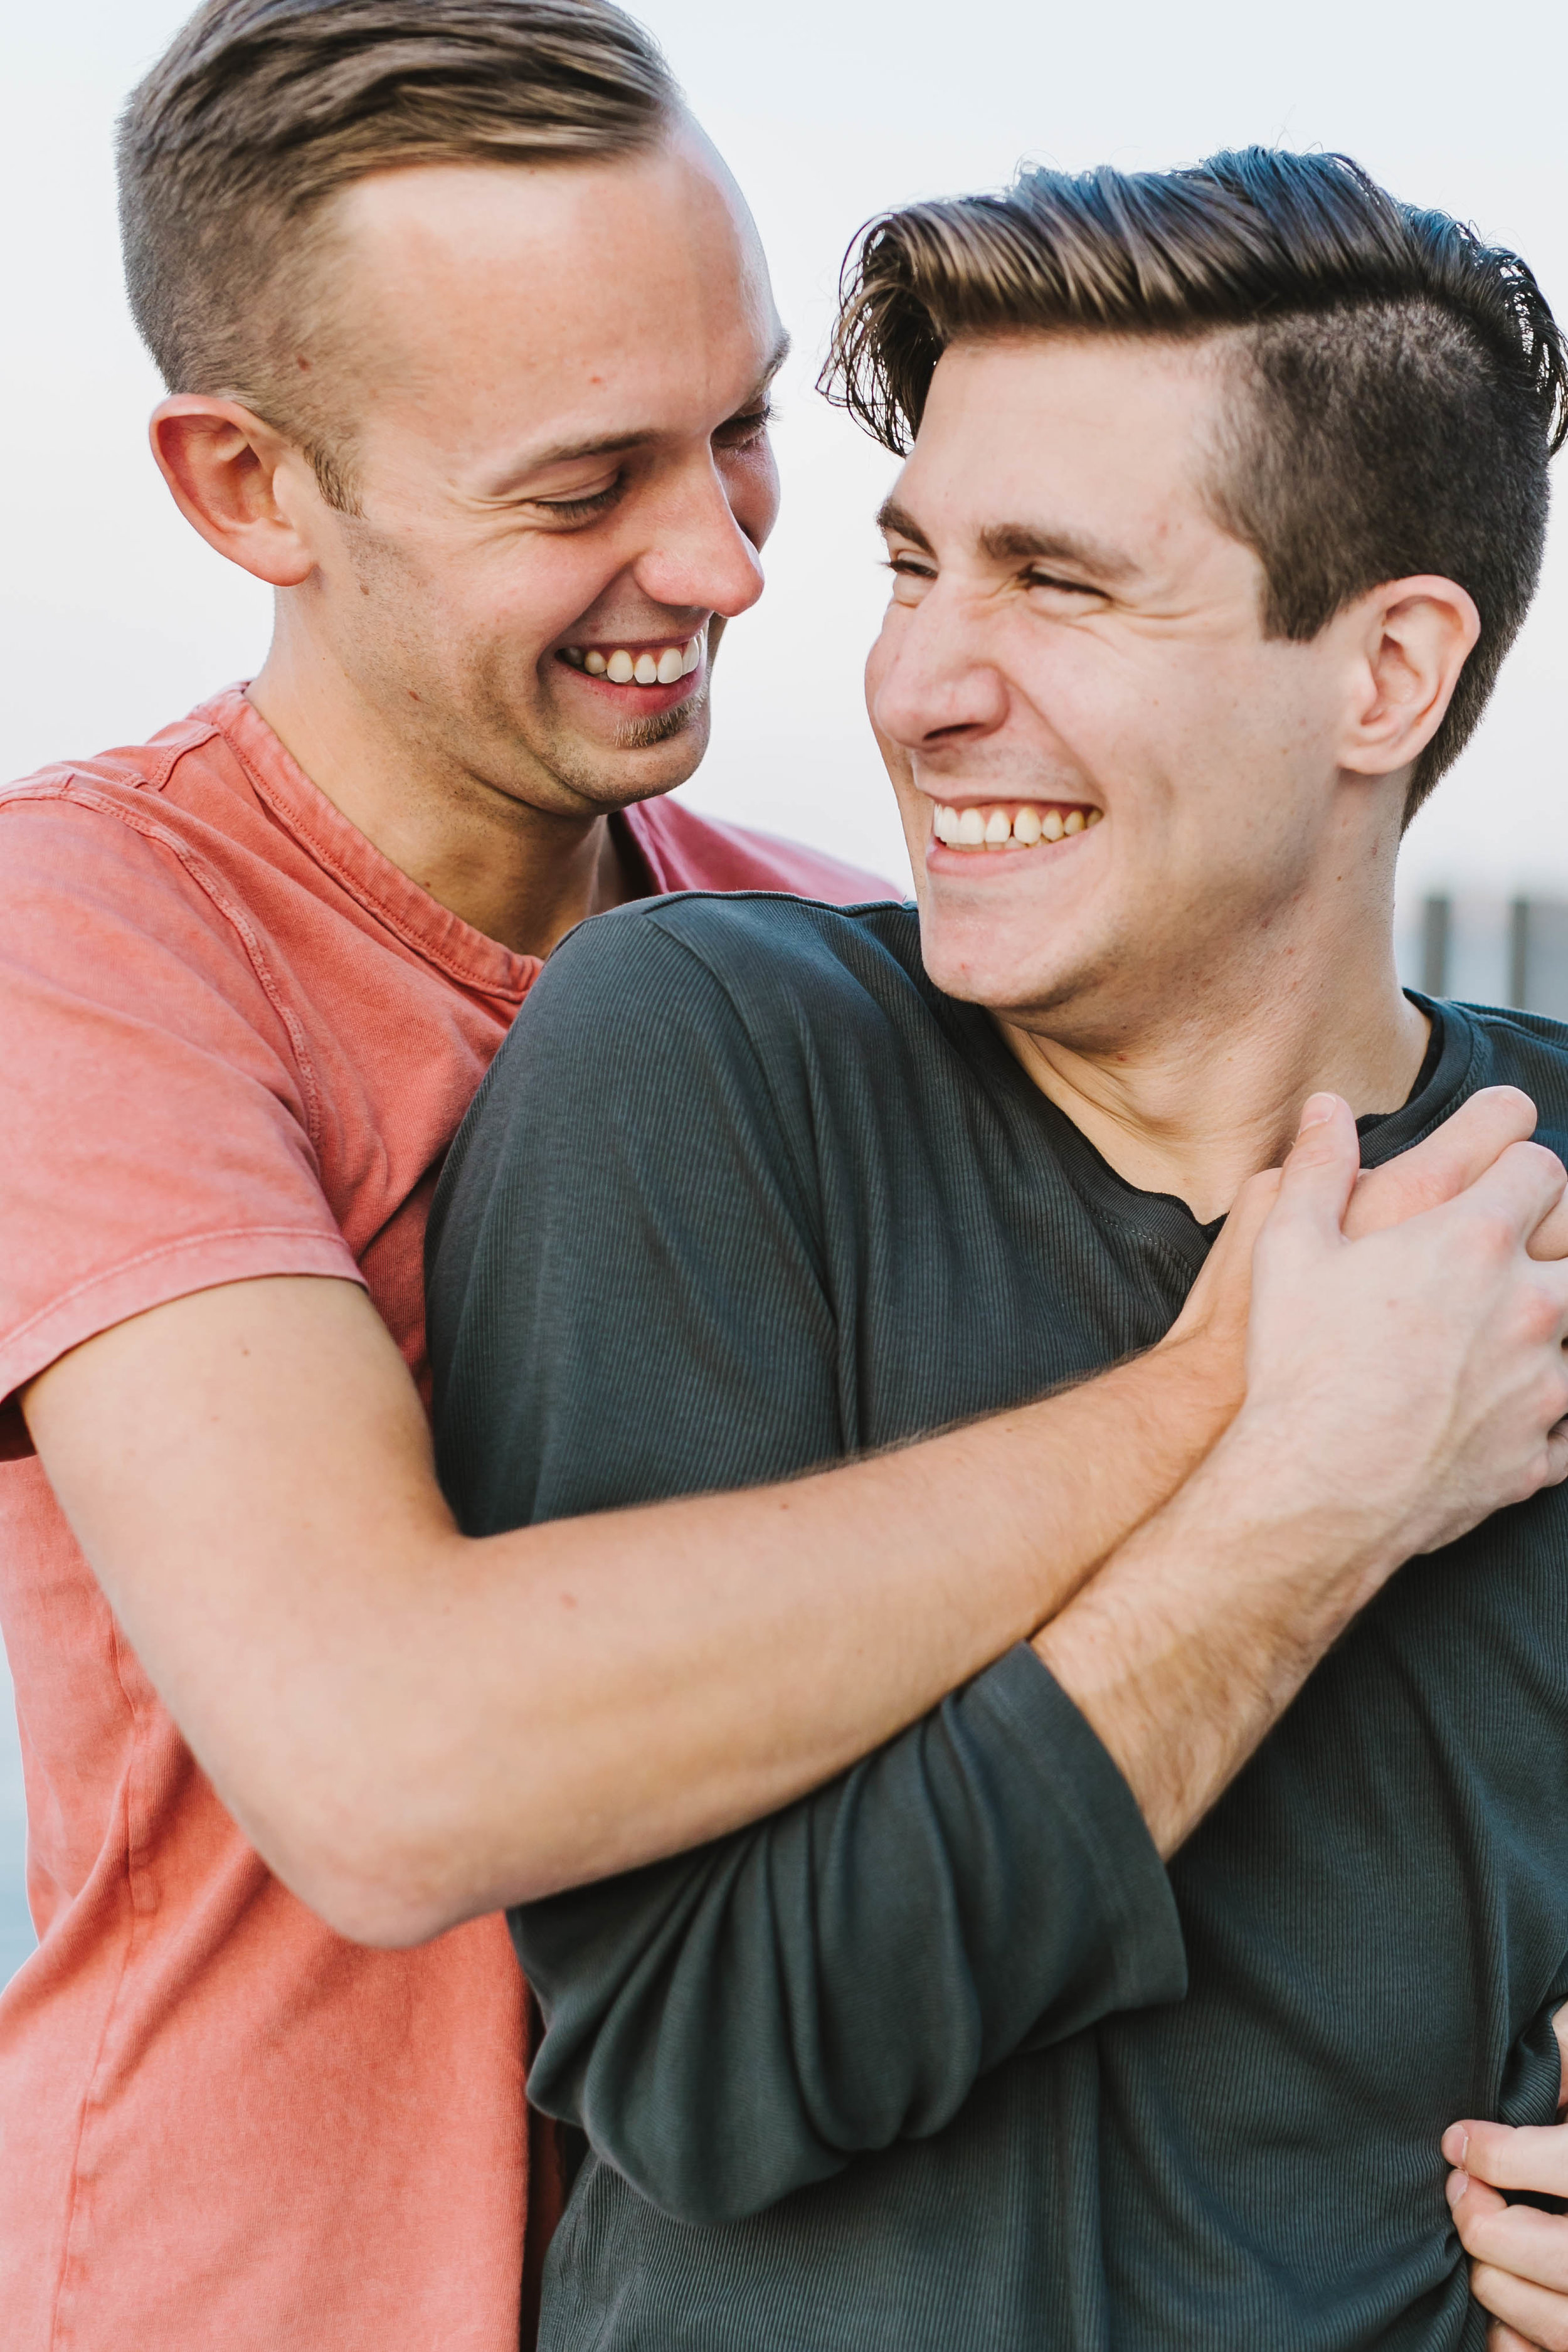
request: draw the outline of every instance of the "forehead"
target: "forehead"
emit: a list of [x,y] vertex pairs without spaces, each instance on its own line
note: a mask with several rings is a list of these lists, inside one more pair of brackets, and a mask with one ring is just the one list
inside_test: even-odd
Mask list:
[[1146,551],[1173,534],[1216,531],[1205,496],[1218,457],[1226,385],[1223,352],[1216,343],[1043,334],[952,345],[938,362],[914,448],[900,482],[899,501],[917,513],[923,525],[971,534],[996,522],[1027,522]]
[[330,264],[341,335],[351,339],[357,374],[377,403],[439,407],[479,431],[503,421],[545,425],[556,415],[586,433],[623,425],[629,404],[677,430],[717,404],[721,417],[749,390],[779,334],[765,264],[750,215],[724,170],[694,133],[634,157],[549,166],[437,165],[375,174],[348,189],[334,208]]

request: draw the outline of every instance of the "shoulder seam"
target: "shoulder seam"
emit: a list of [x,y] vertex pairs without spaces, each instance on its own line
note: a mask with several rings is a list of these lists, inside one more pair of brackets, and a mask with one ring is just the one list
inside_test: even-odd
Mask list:
[[19,798],[52,798],[94,810],[122,824],[171,854],[237,937],[255,976],[289,1037],[305,1100],[307,1134],[313,1151],[319,1155],[321,1144],[321,1088],[310,1057],[302,1027],[268,962],[257,933],[246,914],[223,886],[216,875],[166,825],[134,803],[122,806],[72,774],[53,786],[0,795],[0,806]]

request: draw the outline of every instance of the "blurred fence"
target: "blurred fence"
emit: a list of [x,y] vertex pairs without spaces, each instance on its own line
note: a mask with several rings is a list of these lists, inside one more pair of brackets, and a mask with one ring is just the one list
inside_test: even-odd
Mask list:
[[1456,893],[1430,895],[1401,912],[1398,942],[1401,978],[1427,994],[1514,1007],[1568,1022],[1568,902]]

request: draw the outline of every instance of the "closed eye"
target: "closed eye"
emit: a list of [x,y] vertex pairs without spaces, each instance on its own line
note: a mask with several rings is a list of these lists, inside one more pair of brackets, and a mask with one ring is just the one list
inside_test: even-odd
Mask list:
[[562,499],[538,499],[528,502],[538,510],[567,522],[587,520],[607,510],[619,498],[624,488],[624,477],[617,476],[615,481],[601,491],[577,498]]
[[764,436],[774,418],[775,410],[770,402],[754,410],[730,419],[713,436],[716,446],[721,448],[743,448],[753,445]]
[[1061,593],[1083,597],[1103,598],[1104,592],[1079,580],[1073,580],[1037,570],[1032,570],[1024,574],[1024,584],[1029,589],[1044,589]]

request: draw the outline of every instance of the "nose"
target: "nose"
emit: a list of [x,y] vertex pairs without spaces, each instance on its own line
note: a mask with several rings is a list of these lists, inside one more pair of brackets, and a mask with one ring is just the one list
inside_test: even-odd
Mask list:
[[670,479],[652,509],[647,544],[632,568],[635,582],[647,598],[668,607],[710,611],[732,618],[749,609],[760,597],[765,582],[757,545],[738,520],[724,482],[709,455],[694,458]]
[[1002,725],[1007,711],[1007,691],[1002,672],[986,655],[982,623],[962,593],[938,581],[913,607],[890,604],[867,664],[868,710],[877,731],[914,755],[981,739]]

